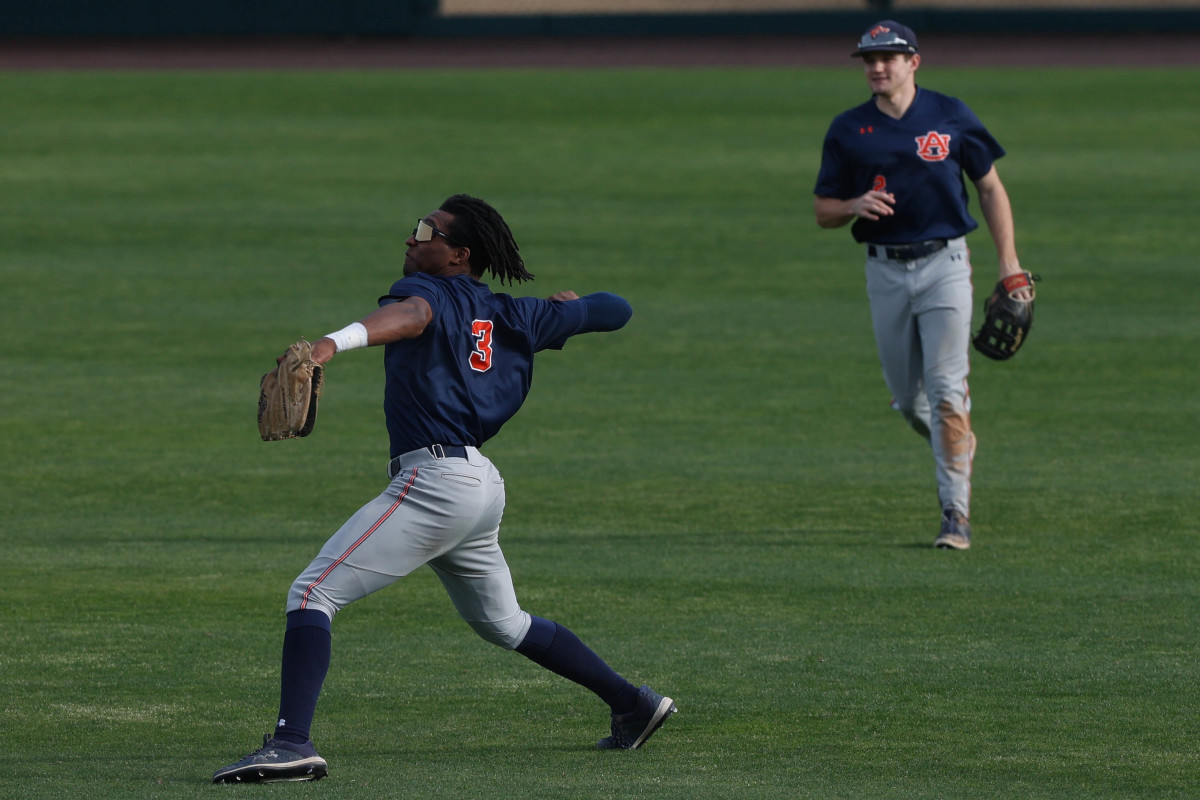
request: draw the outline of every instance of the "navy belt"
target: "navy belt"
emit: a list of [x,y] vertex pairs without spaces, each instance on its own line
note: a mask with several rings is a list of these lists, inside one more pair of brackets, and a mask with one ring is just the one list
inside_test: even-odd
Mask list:
[[[447,445],[435,444],[423,448],[433,459],[440,460],[447,458],[459,458],[466,459],[468,455],[466,446],[457,445]],[[405,457],[401,455],[391,459],[388,465],[388,479],[394,478],[403,467],[401,460]]]
[[909,261],[925,257],[943,250],[947,245],[947,239],[935,239],[909,245],[882,245],[868,244],[868,252],[871,258],[884,258],[903,261]]

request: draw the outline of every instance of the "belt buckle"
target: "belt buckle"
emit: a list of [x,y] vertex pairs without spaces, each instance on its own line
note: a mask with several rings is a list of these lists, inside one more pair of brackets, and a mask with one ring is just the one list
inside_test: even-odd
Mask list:
[[429,450],[435,459],[439,460],[443,460],[446,456],[443,446],[440,444],[429,445]]

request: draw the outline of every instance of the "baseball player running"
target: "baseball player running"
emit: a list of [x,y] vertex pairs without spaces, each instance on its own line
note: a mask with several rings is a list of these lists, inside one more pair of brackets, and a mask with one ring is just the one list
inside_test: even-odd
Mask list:
[[979,226],[969,213],[964,173],[976,186],[980,207],[997,251],[1001,278],[1020,273],[1010,201],[993,163],[1005,152],[964,102],[915,85],[921,59],[915,34],[904,25],[888,19],[867,29],[852,56],[861,57],[873,99],[835,117],[826,135],[815,193],[815,219],[822,228],[837,228],[852,222],[853,239],[866,245],[866,281],[877,347],[893,406],[932,445],[942,517],[935,547],[964,550],[970,547],[970,483],[976,440],[971,428],[968,383],[972,296],[971,269],[965,235]]
[[481,279],[485,273],[508,283],[531,280],[507,224],[489,203],[457,194],[421,220],[406,241],[403,275],[367,317],[314,343],[311,359],[322,365],[344,350],[384,345],[386,423],[390,438],[389,485],[342,525],[292,585],[287,599],[278,723],[262,748],[214,773],[215,783],[317,780],[328,770],[310,738],[310,728],[330,660],[332,620],[339,610],[427,564],[436,572],[461,617],[486,641],[522,654],[541,666],[590,689],[612,709],[610,735],[599,742],[600,749],[639,748],[677,708],[670,698],[631,684],[562,625],[527,613],[520,605],[497,537],[505,502],[504,480],[480,449],[521,407],[530,389],[534,354],[547,348],[560,349],[572,335],[621,329],[633,313],[623,298],[604,292],[580,297],[567,290],[542,299],[493,293]]

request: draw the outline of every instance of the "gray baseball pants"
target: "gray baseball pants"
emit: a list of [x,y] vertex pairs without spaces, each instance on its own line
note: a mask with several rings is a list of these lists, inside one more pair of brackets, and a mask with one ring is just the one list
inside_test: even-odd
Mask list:
[[318,608],[332,619],[339,609],[402,578],[427,563],[440,578],[460,616],[485,640],[511,650],[523,641],[532,621],[517,601],[510,572],[497,540],[505,503],[504,481],[492,463],[476,449],[467,447],[467,458],[438,457],[424,447],[399,457],[399,469],[382,494],[365,505],[330,538],[306,570],[294,582],[288,594],[287,611]]
[[970,517],[970,481],[976,441],[971,429],[968,381],[973,295],[969,254],[964,237],[950,240],[943,250],[921,259],[905,261],[882,257],[882,248],[876,248],[877,256],[868,254],[865,271],[874,332],[885,381],[893,397],[892,404],[918,433],[929,440],[935,460],[938,497],[943,509],[951,507]]

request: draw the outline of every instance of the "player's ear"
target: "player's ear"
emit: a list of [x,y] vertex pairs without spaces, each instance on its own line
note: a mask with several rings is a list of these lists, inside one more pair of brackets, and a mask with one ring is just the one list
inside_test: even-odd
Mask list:
[[919,53],[917,54],[912,54],[910,57],[912,68],[915,72],[919,68],[921,61],[921,57]]
[[454,252],[451,255],[451,263],[455,265],[468,264],[470,263],[470,257],[471,253],[470,248],[464,246],[460,246],[455,248]]

